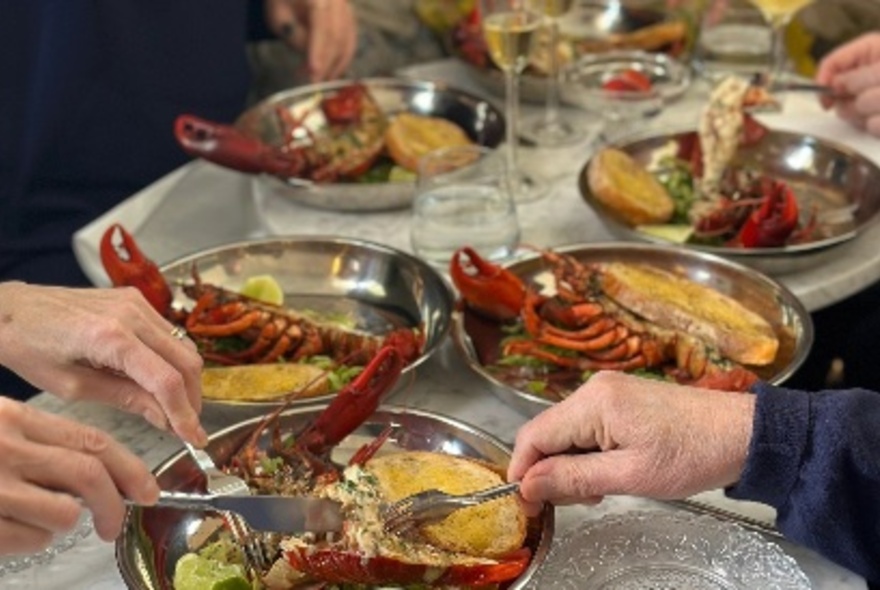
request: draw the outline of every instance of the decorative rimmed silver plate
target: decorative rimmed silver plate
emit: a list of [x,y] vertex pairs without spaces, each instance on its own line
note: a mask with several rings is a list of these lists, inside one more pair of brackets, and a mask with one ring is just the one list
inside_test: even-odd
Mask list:
[[[371,441],[390,424],[394,429],[391,438],[379,452],[397,452],[405,450],[425,450],[475,458],[503,467],[507,465],[511,450],[498,439],[475,427],[436,413],[398,407],[382,407],[334,449],[333,461],[344,464],[356,450],[365,443]],[[194,533],[210,514],[153,507],[131,507],[128,512],[122,532],[116,543],[116,560],[125,585],[132,590],[170,590],[176,561],[188,550]],[[529,518],[526,545],[532,552],[532,561],[521,577],[504,586],[501,590],[520,590],[525,586],[547,555],[554,532],[554,511],[548,507],[537,517]],[[155,471],[160,487],[167,490],[195,491],[204,479],[194,462],[184,450],[165,460]],[[259,417],[238,423],[210,436],[206,450],[220,466],[225,465],[263,419]],[[281,427],[296,432],[316,417],[324,406],[313,406],[285,410],[279,418]],[[264,432],[257,443],[264,447],[269,444],[269,434]]]
[[[497,147],[504,138],[505,122],[502,113],[490,102],[480,97],[438,82],[414,81],[392,78],[369,78],[358,81],[365,85],[382,110],[390,116],[402,112],[440,117],[452,121],[462,128],[475,143],[491,148]],[[262,174],[255,178],[269,193],[279,195],[308,206],[339,211],[374,211],[404,208],[410,205],[415,188],[415,181],[364,183],[355,182],[318,184],[304,186],[295,179],[289,182],[273,176]],[[249,109],[239,117],[235,125],[249,135],[261,138],[264,142],[275,145],[281,142],[281,130],[275,110],[280,107],[294,111],[313,107],[323,93],[331,92],[353,82],[349,81],[334,81],[298,87],[272,95]]]
[[[780,283],[750,268],[714,255],[694,250],[650,244],[615,242],[611,243],[577,244],[552,249],[568,254],[585,263],[616,262],[645,264],[669,271],[728,295],[769,322],[779,338],[780,345],[775,362],[765,367],[748,367],[769,383],[781,384],[804,362],[813,342],[814,335],[811,315],[793,293]],[[533,416],[556,403],[545,397],[513,387],[492,374],[482,360],[490,355],[504,334],[471,312],[454,311],[452,321],[452,334],[456,347],[468,366],[490,385],[491,391],[508,405],[524,415]],[[505,267],[527,282],[544,286],[544,293],[552,293],[553,276],[538,254],[511,263]]]
[[[788,183],[796,194],[801,212],[802,223],[806,223],[814,207],[817,215],[818,234],[814,240],[789,246],[766,248],[740,248],[684,243],[686,248],[725,257],[772,275],[782,275],[814,267],[834,257],[846,254],[841,246],[859,235],[880,217],[880,168],[865,156],[834,142],[804,134],[771,129],[757,144],[739,150],[731,165],[755,170]],[[650,170],[656,170],[663,158],[676,156],[683,145],[693,139],[694,129],[673,129],[660,133],[631,137],[613,146],[627,153]],[[622,239],[668,245],[672,243],[660,237],[636,230],[597,200],[590,190],[587,179],[588,160],[580,172],[578,180],[581,196],[612,234]]]
[[706,516],[680,512],[637,512],[610,516],[582,524],[565,534],[554,544],[546,561],[527,588],[537,590],[631,590],[660,589],[714,590],[752,590],[756,588],[779,590],[810,590],[810,582],[795,560],[774,543],[733,523]]
[[[193,267],[197,269],[203,282],[238,291],[248,277],[268,274],[276,279],[285,293],[285,306],[323,318],[344,320],[346,327],[381,336],[395,328],[420,328],[424,335],[423,354],[403,371],[407,374],[427,359],[439,346],[449,331],[453,300],[448,284],[438,272],[422,260],[398,250],[368,241],[329,236],[302,237],[290,236],[227,244],[191,254],[164,265],[161,270],[170,284],[191,283]],[[281,401],[248,402],[205,400],[208,404],[225,406],[276,407]],[[291,402],[294,406],[332,400],[334,393]],[[174,290],[176,304],[187,307],[194,305],[177,286]]]

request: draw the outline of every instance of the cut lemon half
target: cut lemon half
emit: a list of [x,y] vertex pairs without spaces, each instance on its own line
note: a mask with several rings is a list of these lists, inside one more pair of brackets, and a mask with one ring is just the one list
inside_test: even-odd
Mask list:
[[682,244],[688,241],[693,234],[693,228],[691,225],[679,224],[650,224],[637,226],[636,230],[642,233],[655,237],[660,238],[673,243]]
[[206,558],[194,553],[184,554],[177,562],[173,580],[175,590],[252,590],[252,586],[246,578],[242,566],[235,564],[226,564]]
[[240,290],[241,294],[273,305],[282,305],[284,302],[284,293],[282,288],[275,278],[270,275],[257,275],[248,278]]

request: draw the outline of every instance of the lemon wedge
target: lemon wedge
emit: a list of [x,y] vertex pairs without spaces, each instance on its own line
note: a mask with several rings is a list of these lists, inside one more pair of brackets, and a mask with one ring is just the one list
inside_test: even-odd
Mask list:
[[284,292],[277,280],[270,275],[255,275],[247,279],[240,290],[241,294],[273,305],[282,305],[284,302]]
[[395,165],[390,169],[388,178],[389,182],[411,182],[415,181],[417,177],[416,173],[409,170],[401,166]]
[[691,225],[677,224],[650,224],[646,225],[640,225],[636,227],[636,231],[677,244],[682,244],[688,241],[693,234],[693,228]]
[[174,577],[174,589],[179,590],[252,590],[251,584],[247,581],[242,566],[235,564],[224,564],[214,560],[208,559],[194,553],[189,553],[182,556],[176,563]]

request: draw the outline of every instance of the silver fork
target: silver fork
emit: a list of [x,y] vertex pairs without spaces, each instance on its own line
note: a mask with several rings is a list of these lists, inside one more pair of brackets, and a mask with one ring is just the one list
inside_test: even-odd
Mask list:
[[484,503],[519,491],[519,483],[515,482],[464,495],[454,495],[434,489],[421,492],[407,497],[383,507],[380,513],[384,528],[387,532],[396,533],[404,532],[422,524],[443,519],[459,509]]
[[[224,511],[221,513],[235,541],[240,547],[245,559],[245,567],[253,579],[267,569],[271,564],[259,532],[255,532],[240,515],[232,512]],[[251,490],[243,479],[226,473],[217,467],[212,458],[204,451],[195,447],[188,442],[184,442],[189,453],[206,477],[206,491],[212,495],[251,495]]]

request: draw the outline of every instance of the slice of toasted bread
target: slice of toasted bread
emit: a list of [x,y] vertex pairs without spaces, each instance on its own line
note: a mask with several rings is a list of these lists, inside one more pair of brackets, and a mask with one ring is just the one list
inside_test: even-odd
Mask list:
[[392,120],[385,133],[386,148],[395,163],[413,172],[417,171],[419,159],[430,152],[442,148],[469,145],[473,143],[461,127],[451,121],[442,118],[426,116],[409,113],[401,113]]
[[779,341],[771,325],[762,317],[746,308],[738,302],[716,290],[658,268],[635,264],[611,263],[602,265],[600,276],[602,290],[610,297],[633,312],[659,326],[692,335],[716,347],[722,355],[738,363],[761,366],[769,364],[775,359],[779,346]]
[[587,172],[587,178],[589,189],[596,199],[611,210],[626,223],[632,226],[666,223],[674,214],[674,202],[666,190],[655,177],[640,164],[623,151],[613,148],[604,148],[597,152],[591,160]]
[[[366,468],[377,477],[381,493],[392,502],[413,494],[430,489],[439,489],[449,493],[462,494],[481,490],[505,483],[501,475],[486,465],[471,459],[428,451],[413,451],[378,456],[367,463]],[[526,533],[526,517],[516,496],[508,496],[487,503],[458,510],[443,520],[422,527],[422,534],[434,545],[444,549],[476,556],[495,557],[510,553],[523,545]]]
[[201,379],[204,399],[231,401],[266,401],[281,398],[295,393],[299,398],[312,397],[330,392],[329,381],[324,370],[312,365],[293,363],[271,363],[222,367],[203,368]]

